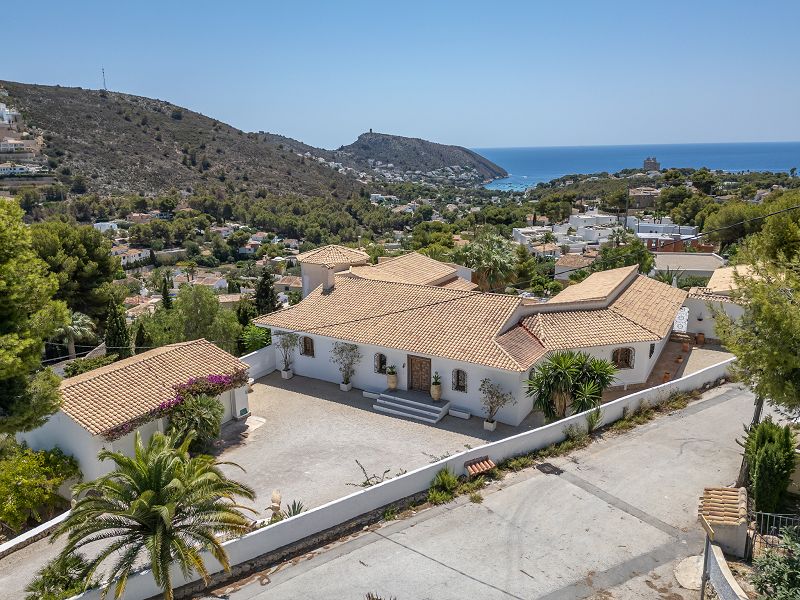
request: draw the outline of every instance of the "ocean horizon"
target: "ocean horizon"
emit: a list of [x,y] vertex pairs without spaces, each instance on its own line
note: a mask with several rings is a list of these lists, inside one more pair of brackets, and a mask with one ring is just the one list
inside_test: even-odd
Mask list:
[[695,143],[691,144],[652,144],[630,145],[481,148],[472,149],[508,171],[509,176],[489,183],[485,187],[489,189],[506,190],[521,190],[568,175],[606,172],[611,173],[630,168],[641,168],[646,157],[655,156],[663,168],[706,168],[728,172],[766,171],[787,172],[792,168],[800,166],[800,141],[794,142]]

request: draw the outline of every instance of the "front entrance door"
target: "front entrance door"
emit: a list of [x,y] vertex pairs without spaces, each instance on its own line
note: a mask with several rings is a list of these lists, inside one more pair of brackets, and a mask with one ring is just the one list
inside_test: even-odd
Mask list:
[[408,389],[424,391],[429,391],[431,383],[431,359],[408,355]]

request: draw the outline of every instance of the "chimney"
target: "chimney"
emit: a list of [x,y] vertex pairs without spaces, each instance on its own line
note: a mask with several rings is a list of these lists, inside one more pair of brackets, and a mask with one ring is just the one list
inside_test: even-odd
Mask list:
[[334,287],[334,280],[335,274],[333,268],[327,267],[324,274],[325,277],[323,283],[323,292],[327,292],[331,291]]

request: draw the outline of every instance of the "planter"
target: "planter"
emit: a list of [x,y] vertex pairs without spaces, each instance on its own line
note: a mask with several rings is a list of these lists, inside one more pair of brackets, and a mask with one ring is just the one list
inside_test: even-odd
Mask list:
[[703,345],[705,342],[705,334],[703,333],[698,333],[696,337],[697,345]]
[[683,362],[684,359],[683,356],[679,355],[678,357],[677,355],[675,362],[679,364]]
[[690,350],[690,346],[689,342],[686,341],[682,343],[682,350],[683,352],[687,352]]
[[438,402],[441,398],[442,393],[441,388],[441,384],[432,384],[430,389],[430,393],[431,397],[434,402]]
[[287,380],[292,378],[294,374],[292,369],[291,368],[287,370],[281,370],[281,376],[282,378]]
[[387,385],[389,390],[397,390],[398,378],[397,374],[387,374]]
[[493,421],[484,420],[483,424],[483,428],[488,431],[494,431],[496,430],[497,422],[493,420]]
[[665,371],[662,379],[663,379],[664,384],[665,383],[671,380],[671,373],[667,371]]
[[349,383],[341,383],[339,384],[340,390],[345,391],[350,391],[352,388],[352,384],[351,382]]

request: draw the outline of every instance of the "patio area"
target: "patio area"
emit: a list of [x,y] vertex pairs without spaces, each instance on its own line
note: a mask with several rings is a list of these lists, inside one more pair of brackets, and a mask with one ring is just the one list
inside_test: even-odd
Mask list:
[[[718,345],[708,343],[701,346],[690,344],[688,352],[683,350],[682,343],[675,341],[669,341],[664,348],[649,377],[645,384],[631,385],[624,389],[620,387],[607,389],[603,396],[603,401],[607,402],[641,390],[653,387],[664,383],[665,373],[669,373],[669,380],[680,378],[733,357],[734,355]],[[682,360],[678,360],[679,356]]]
[[308,509],[357,491],[365,478],[356,460],[362,464],[369,475],[390,476],[428,464],[438,458],[524,431],[529,426],[512,427],[499,424],[495,433],[483,430],[481,417],[464,420],[446,415],[436,426],[379,413],[372,409],[374,400],[363,397],[361,390],[341,391],[337,385],[299,376],[284,381],[276,371],[257,381],[249,398],[251,414],[246,421],[230,423],[223,428],[223,438],[218,448],[220,459],[236,463],[246,470],[245,474],[232,465],[223,469],[232,476],[253,486],[257,493],[256,507],[262,516],[266,516],[271,494],[275,488],[281,492],[284,504],[297,498]]

